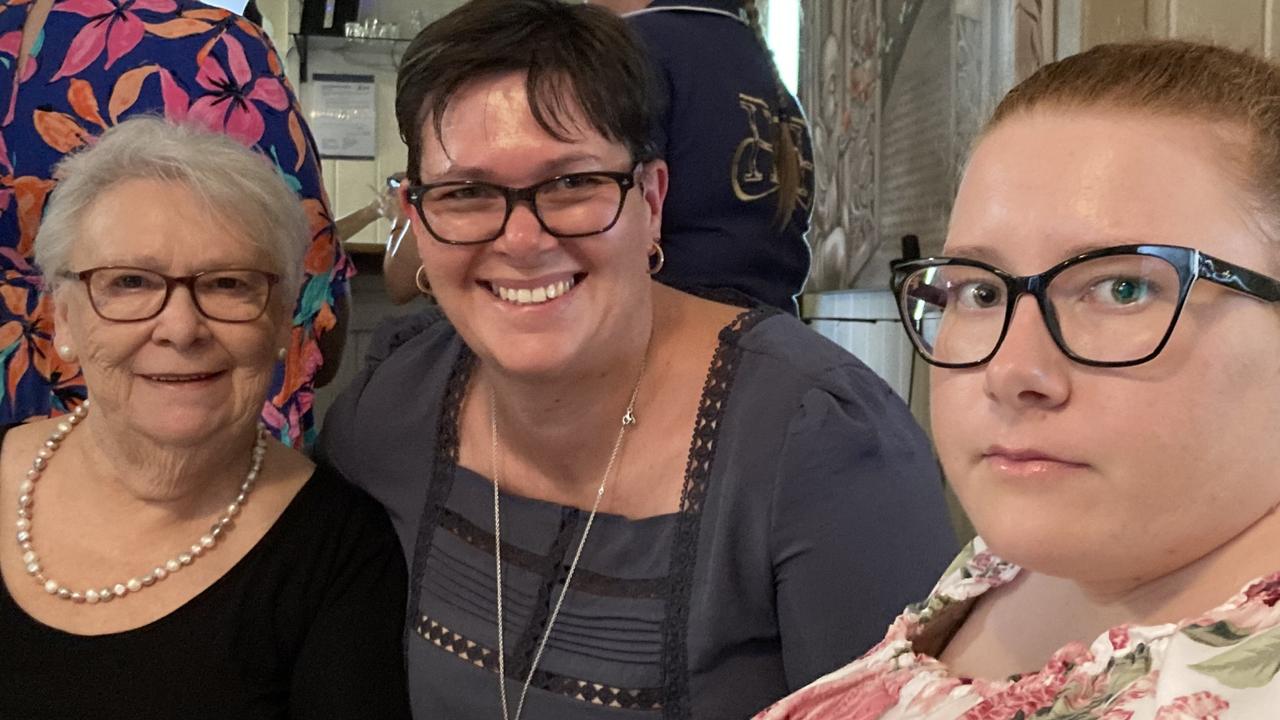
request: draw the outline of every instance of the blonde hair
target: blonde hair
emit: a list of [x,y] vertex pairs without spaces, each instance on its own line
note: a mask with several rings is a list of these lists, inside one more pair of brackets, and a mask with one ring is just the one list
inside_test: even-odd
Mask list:
[[983,133],[988,133],[1009,118],[1046,106],[1056,109],[1103,108],[1225,123],[1245,132],[1243,145],[1234,148],[1247,189],[1252,193],[1259,213],[1273,234],[1280,229],[1280,69],[1275,64],[1245,52],[1194,42],[1170,40],[1137,43],[1102,45],[1045,66],[1011,90],[997,106]]

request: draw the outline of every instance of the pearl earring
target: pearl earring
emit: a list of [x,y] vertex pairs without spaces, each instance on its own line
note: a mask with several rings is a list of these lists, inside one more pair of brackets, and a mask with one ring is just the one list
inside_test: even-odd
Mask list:
[[57,353],[62,360],[70,362],[75,360],[75,354],[70,346],[64,344],[57,347]]
[[277,351],[276,356],[279,361],[284,361],[286,358],[288,353],[287,348],[283,347],[279,347]]

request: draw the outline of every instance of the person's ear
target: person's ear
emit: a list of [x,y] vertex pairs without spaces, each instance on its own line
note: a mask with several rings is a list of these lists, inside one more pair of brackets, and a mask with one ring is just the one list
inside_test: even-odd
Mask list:
[[650,237],[657,237],[661,236],[662,212],[669,181],[668,167],[665,161],[659,158],[643,163],[639,172],[639,188],[649,209],[649,223],[651,227]]

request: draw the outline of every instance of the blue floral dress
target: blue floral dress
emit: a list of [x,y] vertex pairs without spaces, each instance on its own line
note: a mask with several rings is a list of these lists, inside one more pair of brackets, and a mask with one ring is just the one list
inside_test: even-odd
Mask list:
[[310,219],[312,240],[305,262],[306,275],[293,318],[294,326],[286,360],[278,368],[262,417],[275,434],[288,444],[305,447],[313,437],[313,377],[322,363],[318,338],[335,327],[334,300],[346,292],[352,266],[333,234],[333,224],[322,185],[315,146],[275,49],[260,29],[237,15],[191,0],[57,0],[19,78],[17,68],[23,28],[32,0],[0,0],[0,241],[0,425],[65,412],[86,396],[80,369],[53,353],[53,312],[47,297],[41,294],[41,272],[32,264],[32,245],[47,197],[54,186],[51,169],[64,155],[90,143],[106,129],[137,113],[161,114],[170,119],[197,122],[223,132],[269,157],[288,184],[298,193]]

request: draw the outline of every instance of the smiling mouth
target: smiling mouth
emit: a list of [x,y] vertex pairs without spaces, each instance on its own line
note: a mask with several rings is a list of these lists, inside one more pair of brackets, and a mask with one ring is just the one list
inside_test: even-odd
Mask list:
[[179,384],[206,381],[221,375],[221,371],[211,373],[164,374],[142,374],[141,377],[154,382]]
[[515,288],[504,286],[498,280],[484,283],[491,294],[495,297],[507,303],[520,306],[544,304],[568,294],[587,275],[584,273],[575,275],[567,279],[532,288],[525,287]]

